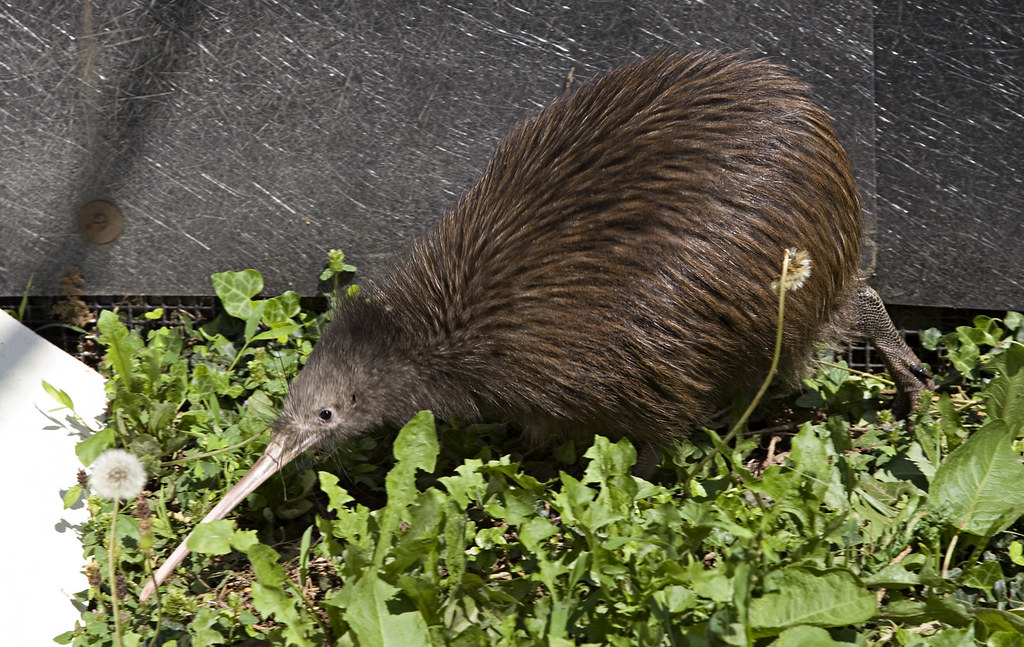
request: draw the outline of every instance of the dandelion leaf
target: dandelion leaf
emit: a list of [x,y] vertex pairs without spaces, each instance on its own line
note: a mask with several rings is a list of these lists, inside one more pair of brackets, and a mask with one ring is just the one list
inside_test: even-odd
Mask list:
[[1020,434],[1024,427],[1024,345],[1013,343],[1008,346],[1005,352],[998,357],[995,363],[997,374],[983,391],[987,404],[987,412],[992,418],[1003,420],[1015,434]]
[[187,540],[187,545],[190,550],[199,553],[214,555],[223,555],[231,552],[231,539],[234,532],[234,522],[230,520],[217,520],[197,525]]
[[1010,448],[1016,434],[1001,420],[994,420],[985,425],[966,442],[952,452],[937,470],[929,491],[928,504],[932,510],[939,511],[959,530],[981,537],[989,537],[1007,528],[1024,513],[1024,491],[1019,488],[1024,479],[1024,469],[1019,456]]
[[344,609],[344,619],[354,632],[359,644],[383,647],[428,647],[431,643],[427,624],[420,612],[410,605],[408,609],[400,609],[402,601],[396,598],[399,589],[384,582],[373,572],[367,572],[352,587],[346,586],[329,604],[336,605]]
[[770,643],[770,647],[807,647],[811,645],[818,647],[853,647],[854,643],[844,642],[838,642],[832,639],[828,632],[824,628],[802,625],[784,630],[775,641]]
[[861,623],[871,619],[876,613],[876,595],[860,584],[851,572],[839,569],[824,571],[792,567],[769,574],[766,584],[775,590],[751,601],[749,617],[750,624],[759,635],[770,635],[780,629],[801,625],[810,625],[830,627]]

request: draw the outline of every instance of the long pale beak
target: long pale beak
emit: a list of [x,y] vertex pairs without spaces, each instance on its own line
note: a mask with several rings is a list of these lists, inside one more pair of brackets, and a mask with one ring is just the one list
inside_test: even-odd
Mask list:
[[[275,434],[271,439],[263,454],[239,482],[232,487],[218,504],[202,519],[201,523],[223,519],[240,503],[263,483],[279,471],[285,465],[308,448],[305,444],[288,448],[283,446],[280,435]],[[187,546],[187,536],[154,575],[153,579],[146,584],[140,596],[140,601],[146,600],[155,590],[181,563],[190,551]]]

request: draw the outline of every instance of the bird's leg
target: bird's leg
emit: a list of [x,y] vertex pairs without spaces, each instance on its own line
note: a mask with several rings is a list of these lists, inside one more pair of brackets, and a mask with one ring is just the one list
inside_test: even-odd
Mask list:
[[929,373],[896,329],[876,291],[866,285],[862,284],[856,291],[853,298],[857,324],[857,332],[881,353],[883,361],[897,388],[897,394],[893,406],[893,415],[898,418],[906,418],[914,409],[923,390],[935,390],[935,385]]

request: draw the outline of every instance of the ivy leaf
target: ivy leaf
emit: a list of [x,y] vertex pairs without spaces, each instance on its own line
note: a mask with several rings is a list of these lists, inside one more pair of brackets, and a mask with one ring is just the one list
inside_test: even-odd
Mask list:
[[288,336],[301,329],[301,325],[293,323],[286,323],[284,324],[276,324],[272,325],[271,329],[255,335],[249,339],[249,341],[274,340],[285,341]]
[[216,294],[221,301],[226,312],[232,316],[244,320],[249,320],[255,313],[253,299],[263,288],[263,282],[262,275],[256,270],[249,269],[239,272],[226,272],[213,274],[211,278]]
[[263,288],[263,281],[262,276],[257,270],[248,269],[240,272],[228,272],[218,273],[211,276],[215,291],[220,299],[226,312],[230,315],[245,321],[245,339],[251,339],[255,333],[267,302],[253,299]]
[[998,562],[994,561],[987,561],[974,564],[967,571],[961,580],[963,585],[985,591],[991,590],[997,581],[1004,578],[1002,570]]
[[298,294],[293,291],[288,291],[278,296],[264,300],[264,307],[262,313],[262,321],[269,327],[273,327],[281,324],[292,323],[292,318],[299,314],[300,310],[300,298]]

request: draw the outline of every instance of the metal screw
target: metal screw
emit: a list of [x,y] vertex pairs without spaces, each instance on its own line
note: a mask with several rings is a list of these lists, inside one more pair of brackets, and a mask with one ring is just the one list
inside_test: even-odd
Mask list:
[[107,244],[116,239],[122,231],[124,218],[119,208],[112,203],[104,200],[95,200],[84,205],[80,208],[77,219],[79,231],[85,239],[95,244]]

